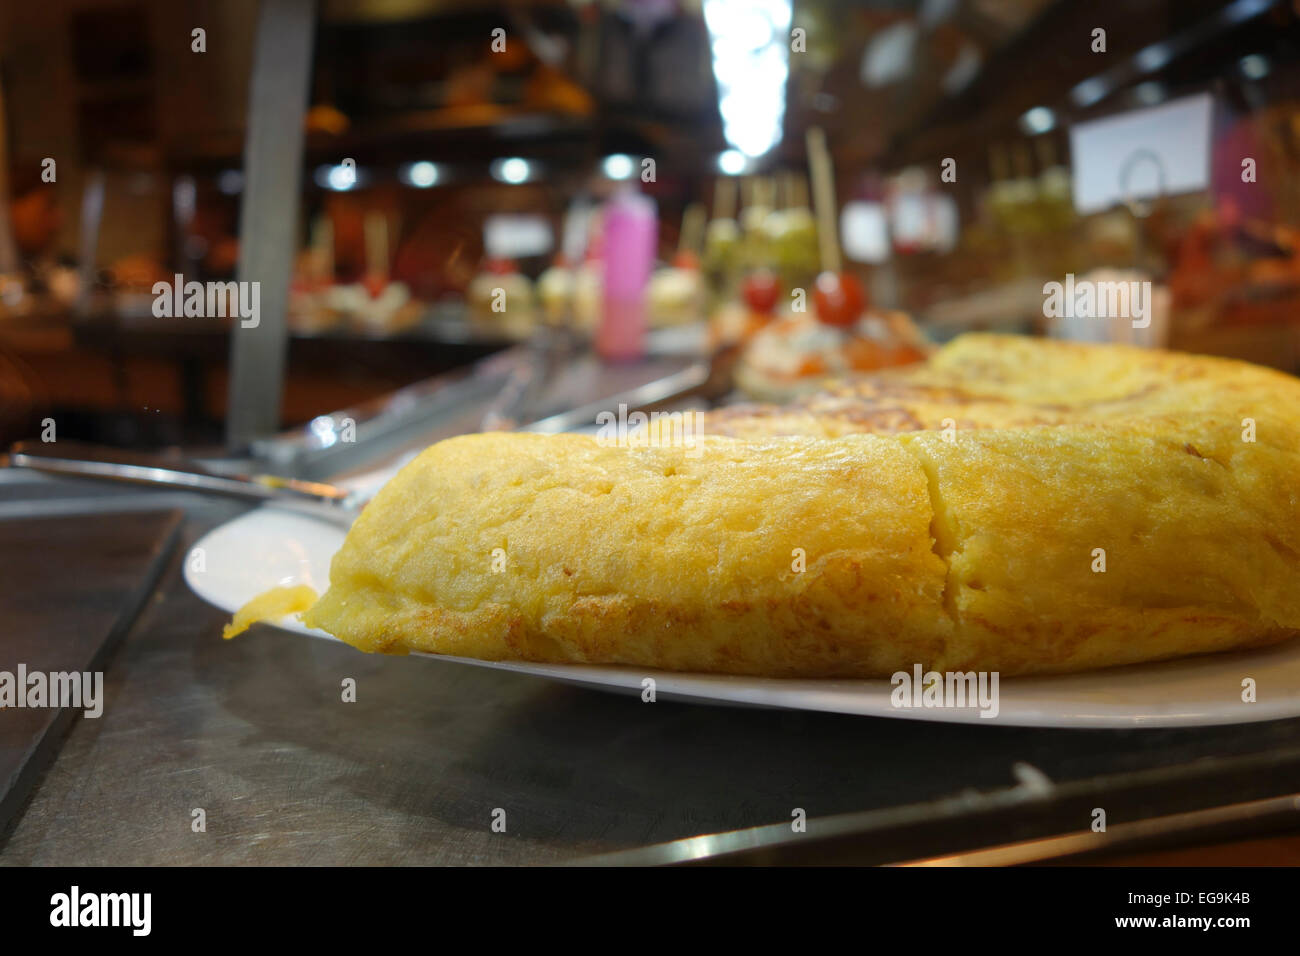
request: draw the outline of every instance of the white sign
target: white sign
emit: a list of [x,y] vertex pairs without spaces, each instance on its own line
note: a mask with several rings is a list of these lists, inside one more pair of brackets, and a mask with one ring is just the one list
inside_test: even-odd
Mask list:
[[554,244],[554,235],[549,221],[544,216],[524,214],[499,214],[487,217],[484,227],[484,244],[486,253],[491,257],[513,259],[544,255],[550,252]]
[[1210,181],[1210,138],[1213,100],[1209,94],[1198,94],[1146,109],[1127,112],[1098,120],[1074,125],[1071,129],[1074,206],[1082,214],[1100,211],[1121,203],[1207,189]]

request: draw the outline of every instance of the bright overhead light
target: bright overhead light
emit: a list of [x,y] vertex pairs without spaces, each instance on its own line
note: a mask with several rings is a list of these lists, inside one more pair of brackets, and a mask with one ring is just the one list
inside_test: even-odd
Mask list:
[[346,164],[320,166],[314,171],[313,180],[319,187],[336,191],[348,191],[359,185],[361,178],[361,172],[354,164]]
[[532,165],[525,159],[518,157],[511,157],[495,161],[490,168],[491,175],[499,181],[510,184],[518,184],[528,181],[533,172]]
[[1075,105],[1081,107],[1091,106],[1105,98],[1111,91],[1110,83],[1101,77],[1097,76],[1082,81],[1071,89],[1070,96]]
[[788,71],[789,31],[792,18],[792,0],[704,0],[703,12],[710,35],[713,66],[719,97],[719,111],[723,119],[723,133],[728,145],[746,156],[757,157],[769,152],[782,139]]
[[1042,106],[1036,106],[1025,112],[1020,118],[1020,125],[1023,131],[1030,135],[1036,135],[1048,132],[1056,125],[1056,115],[1050,108]]
[[1152,72],[1160,69],[1172,59],[1172,50],[1169,44],[1161,42],[1150,45],[1139,51],[1135,57],[1135,62],[1139,69],[1145,72]]
[[720,171],[728,175],[740,175],[745,171],[748,161],[745,155],[736,149],[728,149],[719,155],[717,162]]
[[1220,10],[1219,18],[1226,25],[1233,25],[1248,20],[1268,10],[1276,0],[1236,0]]
[[605,176],[613,180],[622,180],[631,178],[635,171],[636,165],[633,158],[625,154],[611,154],[602,160],[602,169]]
[[333,417],[326,415],[315,417],[311,422],[309,427],[313,434],[317,437],[320,447],[330,447],[337,443],[338,438]]
[[440,171],[436,164],[426,161],[421,161],[407,165],[399,172],[399,176],[404,183],[419,188],[428,188],[436,184],[440,178]]
[[1267,58],[1260,54],[1250,54],[1241,58],[1238,65],[1241,72],[1247,79],[1258,80],[1268,75],[1270,71],[1270,64]]
[[920,36],[920,29],[914,21],[904,20],[883,29],[872,37],[863,55],[859,70],[861,82],[869,88],[878,88],[901,81],[906,78],[915,59],[915,49]]

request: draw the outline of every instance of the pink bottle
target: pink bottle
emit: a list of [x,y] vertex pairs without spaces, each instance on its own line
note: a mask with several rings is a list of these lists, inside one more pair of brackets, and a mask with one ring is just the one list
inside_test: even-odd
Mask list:
[[603,310],[596,337],[596,350],[601,357],[613,361],[635,360],[643,356],[646,325],[646,292],[655,256],[657,241],[657,216],[655,202],[631,188],[616,193],[606,204],[603,219]]

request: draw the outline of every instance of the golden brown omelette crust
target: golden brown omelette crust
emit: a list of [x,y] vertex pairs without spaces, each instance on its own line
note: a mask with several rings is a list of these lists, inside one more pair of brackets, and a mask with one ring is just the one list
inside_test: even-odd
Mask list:
[[304,619],[365,650],[401,653],[413,650],[497,660],[603,664],[771,676],[884,677],[902,669],[995,670],[1007,675],[1071,671],[1277,642],[1300,628],[1300,381],[1238,362],[1124,348],[980,335],[958,338],[924,365],[850,384],[783,409],[751,405],[710,413],[698,447],[606,447],[586,435],[477,434],[440,442],[405,468],[363,512],[333,563],[331,587]]
[[994,428],[1068,424],[1119,425],[1136,420],[1167,421],[1207,412],[1221,418],[1240,411],[1242,418],[1276,413],[1283,432],[1271,437],[1300,442],[1300,410],[1294,406],[1300,383],[1290,375],[1231,360],[1120,346],[1103,346],[991,334],[968,334],[955,340],[924,363],[840,383],[829,383],[824,391],[783,406],[753,404],[730,406],[705,414],[707,433],[750,438],[796,435],[830,437],[858,433],[887,434],[924,430]]

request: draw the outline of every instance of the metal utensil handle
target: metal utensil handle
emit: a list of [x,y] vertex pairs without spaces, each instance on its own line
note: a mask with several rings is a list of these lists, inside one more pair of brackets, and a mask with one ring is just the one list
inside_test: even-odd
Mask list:
[[341,507],[351,506],[351,497],[348,492],[329,485],[269,476],[216,475],[197,466],[141,455],[124,455],[106,450],[102,452],[80,446],[68,453],[25,442],[14,446],[5,459],[10,467],[26,468],[46,473],[170,487],[216,494],[257,501],[294,501]]

